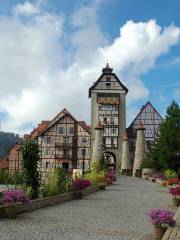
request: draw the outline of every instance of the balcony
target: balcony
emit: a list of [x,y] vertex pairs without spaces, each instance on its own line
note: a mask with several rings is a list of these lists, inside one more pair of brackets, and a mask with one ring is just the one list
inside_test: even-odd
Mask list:
[[55,157],[57,159],[67,159],[72,160],[72,155],[68,154],[64,154],[60,155],[56,154]]
[[71,148],[75,145],[72,143],[58,142],[57,142],[55,144],[56,147],[69,148]]

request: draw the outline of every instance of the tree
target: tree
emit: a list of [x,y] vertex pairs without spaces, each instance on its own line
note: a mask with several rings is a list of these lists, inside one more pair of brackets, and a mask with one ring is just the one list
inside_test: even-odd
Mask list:
[[35,141],[31,140],[29,140],[29,141],[23,144],[21,148],[22,150],[22,165],[23,171],[25,178],[25,183],[27,187],[31,188],[31,194],[30,192],[32,199],[33,199],[37,198],[39,194],[40,180],[40,174],[38,170],[38,166],[40,161],[39,150],[38,145]]
[[158,137],[155,142],[154,146],[147,155],[148,158],[152,161],[156,161],[156,166],[155,167],[159,166],[162,170],[170,168],[176,171],[180,168],[180,161],[179,157],[180,151],[180,108],[177,103],[173,101],[171,105],[167,108],[166,112],[166,116],[164,122],[160,125]]

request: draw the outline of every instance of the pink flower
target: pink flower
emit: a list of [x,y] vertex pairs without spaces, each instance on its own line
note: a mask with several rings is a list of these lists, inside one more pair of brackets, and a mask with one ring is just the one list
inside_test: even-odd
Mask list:
[[174,186],[176,187],[172,187],[170,188],[170,192],[173,196],[177,197],[175,196],[180,196],[180,186]]

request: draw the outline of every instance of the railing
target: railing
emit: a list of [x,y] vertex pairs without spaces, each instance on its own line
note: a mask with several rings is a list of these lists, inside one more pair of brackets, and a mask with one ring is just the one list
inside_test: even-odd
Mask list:
[[72,155],[68,154],[58,155],[57,153],[55,156],[56,159],[72,159]]
[[66,147],[70,148],[74,146],[74,144],[72,143],[56,142],[55,145],[57,147]]

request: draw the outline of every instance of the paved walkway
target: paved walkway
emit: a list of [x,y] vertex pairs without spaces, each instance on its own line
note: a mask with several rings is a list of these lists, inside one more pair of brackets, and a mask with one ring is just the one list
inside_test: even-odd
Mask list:
[[148,221],[147,212],[152,208],[171,208],[171,198],[167,192],[167,189],[162,187],[155,183],[135,178],[121,176],[116,183],[105,191],[99,191],[88,196],[81,200],[75,200],[51,207],[42,209],[32,212],[21,214],[16,220],[0,219],[0,228],[1,230],[0,239],[7,240],[90,240],[153,240],[153,228]]

